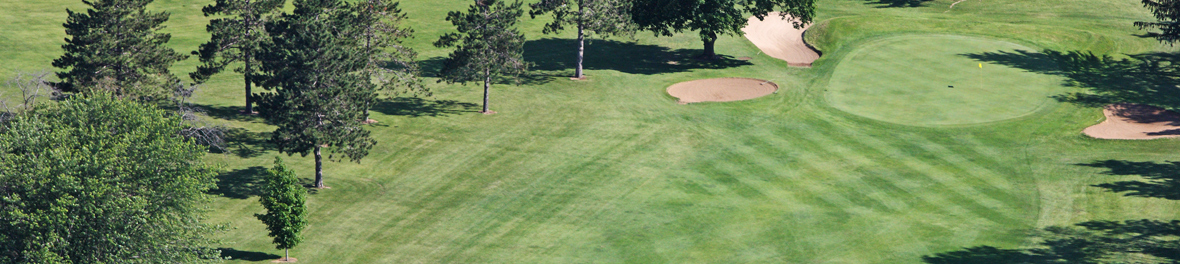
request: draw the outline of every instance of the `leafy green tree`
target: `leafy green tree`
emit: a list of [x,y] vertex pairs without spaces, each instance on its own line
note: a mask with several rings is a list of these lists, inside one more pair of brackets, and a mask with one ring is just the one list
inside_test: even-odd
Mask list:
[[446,33],[433,44],[437,47],[452,47],[456,48],[443,63],[440,80],[449,83],[465,83],[471,81],[483,81],[484,92],[482,113],[491,114],[488,104],[490,86],[494,79],[504,76],[514,78],[526,71],[529,64],[523,60],[523,46],[525,38],[514,25],[523,13],[521,2],[517,1],[506,5],[504,0],[475,0],[475,4],[471,5],[466,13],[454,11],[448,13],[447,20],[457,27],[458,33]]
[[[374,81],[380,90],[388,91],[394,94],[409,93],[416,95],[429,95],[430,91],[418,80],[419,70],[418,64],[415,59],[417,53],[409,47],[404,45],[403,40],[413,37],[413,29],[404,26],[407,16],[399,7],[399,2],[388,0],[364,0],[353,5],[352,20],[350,24],[354,26],[357,37],[363,41],[362,47],[367,59],[364,72]],[[365,116],[367,117],[369,107],[365,107]],[[365,103],[372,105],[373,99]]]
[[651,31],[658,35],[670,36],[685,30],[698,31],[704,44],[703,58],[717,58],[714,46],[719,34],[734,35],[742,33],[741,29],[747,25],[748,20],[745,14],[752,14],[760,20],[765,18],[769,13],[778,9],[782,17],[791,16],[794,20],[794,26],[798,28],[812,21],[814,14],[814,0],[693,0],[689,1],[677,0],[633,0],[632,17],[641,29]]
[[315,186],[323,189],[322,147],[330,150],[329,160],[338,161],[346,158],[357,162],[364,157],[376,142],[363,127],[364,109],[376,94],[375,87],[364,70],[367,60],[360,43],[350,32],[349,6],[340,0],[296,0],[294,12],[266,24],[272,41],[266,44],[261,54],[263,86],[275,90],[275,93],[257,94],[260,113],[268,122],[277,126],[271,138],[279,150],[290,155],[297,153],[303,156],[314,153],[316,166]]
[[204,16],[224,16],[210,20],[206,29],[211,35],[211,40],[201,45],[198,51],[194,51],[192,55],[198,55],[202,63],[195,72],[189,74],[190,78],[199,83],[205,82],[213,75],[222,71],[229,65],[236,62],[241,62],[243,66],[234,70],[244,75],[245,96],[245,113],[250,114],[254,113],[252,105],[252,76],[258,74],[258,69],[254,63],[254,57],[261,47],[263,43],[269,40],[264,27],[265,23],[283,6],[286,0],[217,0],[215,4],[206,6],[202,9]]
[[275,157],[274,168],[267,171],[262,194],[259,201],[268,212],[264,214],[254,214],[258,219],[267,225],[269,236],[273,237],[273,243],[276,244],[276,249],[284,249],[284,260],[289,259],[289,249],[298,245],[302,240],[301,231],[307,225],[306,214],[306,190],[300,186],[298,179],[293,171],[286,167],[281,158]]
[[214,262],[219,255],[204,236],[214,229],[200,222],[208,200],[205,192],[214,186],[216,171],[201,162],[206,149],[177,134],[183,127],[181,118],[163,110],[133,101],[112,99],[112,95],[98,93],[87,96],[76,96],[51,106],[41,106],[0,125],[0,198],[0,263],[173,263]]
[[631,1],[627,0],[543,0],[530,5],[531,9],[529,13],[532,18],[547,13],[552,15],[553,21],[545,26],[542,33],[547,34],[560,32],[566,25],[574,25],[577,29],[578,53],[574,78],[583,78],[584,41],[586,37],[624,35],[630,35],[634,33],[636,28],[631,18]]
[[[85,92],[97,88],[111,88],[114,94],[122,97],[151,100],[165,98],[180,80],[168,71],[172,64],[187,57],[166,46],[171,34],[156,32],[164,28],[162,24],[170,18],[168,12],[148,12],[145,7],[153,0],[83,0],[90,7],[86,13],[78,13],[67,9],[68,17],[64,26],[69,37],[62,47],[65,52],[60,58],[54,60],[52,66],[65,70],[56,74],[62,80],[55,86],[65,92]],[[105,81],[111,85],[98,85]]]
[[1152,32],[1147,34],[1165,43],[1173,44],[1180,40],[1180,0],[1141,0],[1145,7],[1151,10],[1154,16],[1159,21],[1153,22],[1146,22],[1144,21],[1136,22],[1133,24],[1141,29],[1157,29],[1161,32]]

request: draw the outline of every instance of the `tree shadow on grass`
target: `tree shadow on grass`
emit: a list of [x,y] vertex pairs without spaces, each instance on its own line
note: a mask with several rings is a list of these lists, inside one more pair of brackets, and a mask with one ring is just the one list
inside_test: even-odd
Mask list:
[[1104,188],[1116,193],[1122,193],[1126,196],[1137,197],[1160,198],[1172,200],[1180,200],[1180,162],[1166,162],[1162,163],[1152,162],[1138,162],[1118,160],[1107,160],[1077,165],[1109,169],[1103,174],[1112,175],[1135,175],[1142,176],[1144,180],[1122,181],[1093,185],[1097,187]]
[[479,111],[479,105],[472,103],[462,102],[451,100],[432,100],[415,97],[397,97],[378,102],[373,106],[372,110],[388,115],[416,117],[428,116],[432,117],[453,115],[467,113],[474,113]]
[[1029,264],[1052,263],[1124,263],[1129,261],[1137,263],[1175,263],[1180,260],[1180,243],[1176,243],[1180,235],[1180,221],[1162,221],[1145,219],[1122,221],[1093,221],[1080,223],[1073,226],[1055,226],[1036,231],[1032,236],[1037,243],[1031,247],[1015,249],[1004,249],[988,246],[979,246],[922,257],[925,263],[938,264],[1025,263]]
[[1128,58],[1118,59],[1105,55],[1100,56],[1089,52],[1072,51],[1066,52],[1048,50],[1042,53],[1016,50],[1011,52],[1004,51],[962,55],[982,62],[999,64],[1023,69],[1036,73],[1063,76],[1067,79],[1064,85],[1086,89],[1082,92],[1072,92],[1054,96],[1058,101],[1073,103],[1089,107],[1097,107],[1118,103],[1128,103],[1148,105],[1173,110],[1180,108],[1180,90],[1177,86],[1180,82],[1179,76],[1180,63],[1173,63],[1180,58],[1180,54],[1164,53],[1148,53],[1132,55]]
[[[299,184],[307,190],[309,195],[313,195],[317,194],[321,190],[315,187],[314,178],[308,178],[299,178]],[[325,176],[325,186],[331,189],[327,176]]]
[[[583,68],[589,70],[614,70],[626,73],[650,75],[654,74],[683,72],[695,69],[721,69],[751,65],[752,63],[727,56],[711,60],[694,59],[704,52],[698,49],[681,49],[673,50],[666,47],[611,40],[594,40],[586,42]],[[577,41],[573,39],[546,38],[527,41],[524,45],[525,52],[524,59],[534,64],[533,70],[552,72],[563,77],[572,76],[576,63]]]
[[928,2],[933,0],[868,0],[865,4],[872,5],[876,5],[876,8],[891,8],[914,7],[918,7],[923,6],[923,2]]
[[231,248],[219,248],[220,252],[221,252],[220,257],[224,259],[238,260],[251,261],[257,261],[272,260],[277,259],[283,256],[267,253],[262,252],[246,251],[242,251]]
[[260,195],[261,192],[260,187],[263,182],[263,176],[266,172],[267,168],[260,166],[255,166],[244,169],[240,169],[222,173],[217,176],[217,187],[208,191],[209,194],[236,199],[246,199],[251,197]]
[[[245,107],[243,106],[225,106],[203,105],[192,105],[207,115],[214,118],[232,121],[253,122],[261,122],[264,120],[258,115],[249,115],[243,114]],[[255,108],[255,112],[259,109]]]
[[271,132],[254,132],[241,128],[230,128],[225,131],[226,150],[224,150],[243,158],[250,158],[259,156],[268,151],[275,150],[275,146],[270,142]]
[[[547,74],[533,71],[530,67],[530,71],[516,78],[500,77],[494,79],[492,84],[501,85],[538,85],[547,83],[553,80],[554,75]],[[427,59],[418,61],[421,77],[431,77],[440,78],[440,72],[447,57],[434,57]]]

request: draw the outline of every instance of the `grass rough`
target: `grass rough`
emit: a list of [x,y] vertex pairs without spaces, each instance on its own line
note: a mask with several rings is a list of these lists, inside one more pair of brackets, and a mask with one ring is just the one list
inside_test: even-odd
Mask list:
[[[841,62],[871,41],[902,35],[942,34],[997,39],[1038,50],[1085,51],[1118,56],[1174,50],[1142,35],[1130,23],[1152,19],[1136,0],[967,0],[948,10],[951,0],[933,0],[913,8],[882,8],[874,1],[819,0],[816,22],[807,39],[824,54],[811,68],[794,68],[762,54],[742,37],[724,36],[717,42],[718,54],[754,59],[697,62],[688,58],[701,52],[695,31],[661,39],[640,32],[636,40],[591,41],[586,47],[588,81],[567,81],[575,54],[572,32],[546,36],[540,33],[547,19],[523,20],[520,25],[527,37],[525,58],[538,65],[521,86],[498,85],[496,115],[478,115],[479,87],[432,83],[432,98],[392,98],[375,106],[371,134],[380,142],[362,163],[328,163],[325,167],[334,187],[309,196],[306,241],[293,253],[306,263],[560,263],[583,262],[678,263],[720,262],[803,263],[920,263],[925,256],[981,245],[1010,248],[1034,244],[1028,230],[1095,220],[1176,219],[1180,210],[1174,199],[1128,196],[1099,186],[1111,182],[1144,181],[1142,173],[1177,178],[1163,165],[1174,159],[1180,140],[1108,141],[1082,137],[1080,130],[1101,120],[1101,109],[1067,103],[1017,118],[980,125],[925,127],[882,122],[840,110],[824,99]],[[244,262],[277,258],[262,224],[249,216],[263,211],[256,201],[256,174],[279,154],[263,141],[274,128],[258,119],[235,114],[241,106],[240,74],[218,74],[199,91],[197,103],[235,129],[232,150],[205,158],[226,167],[210,221],[238,227],[224,234],[224,254]],[[78,11],[79,0],[0,1],[0,59],[0,75],[45,68],[59,54],[66,6]],[[771,80],[783,88],[774,95],[742,102],[678,105],[663,88],[687,80],[737,76]],[[466,0],[403,1],[416,37],[406,43],[420,52],[425,71],[436,70],[447,51],[429,44],[451,28],[442,18],[471,3]],[[150,7],[174,13],[166,30],[174,34],[171,45],[184,53],[208,39],[199,8],[213,1],[159,0]],[[289,158],[289,165],[302,177],[311,177],[311,158]],[[194,57],[173,66],[177,73],[190,72],[198,63]]]

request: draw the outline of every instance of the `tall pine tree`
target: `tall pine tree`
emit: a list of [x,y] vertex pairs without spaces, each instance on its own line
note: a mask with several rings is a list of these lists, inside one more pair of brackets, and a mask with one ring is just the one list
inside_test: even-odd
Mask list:
[[368,106],[367,102],[377,95],[375,86],[363,71],[368,59],[359,40],[351,35],[352,26],[349,17],[349,5],[339,0],[296,0],[294,13],[282,15],[278,20],[267,23],[266,28],[273,40],[264,46],[260,59],[263,74],[259,76],[263,86],[275,90],[275,93],[256,94],[261,116],[278,127],[272,134],[272,140],[280,151],[290,154],[315,155],[315,186],[323,189],[323,158],[321,150],[326,147],[330,150],[329,160],[338,161],[346,158],[357,162],[364,157],[376,142],[363,127],[364,111]]
[[457,47],[444,61],[439,80],[449,83],[465,83],[471,81],[483,81],[483,109],[481,113],[492,114],[488,107],[490,85],[496,79],[503,76],[514,78],[527,71],[528,64],[523,59],[523,46],[525,38],[514,25],[523,13],[521,2],[517,1],[506,5],[504,0],[475,0],[466,13],[454,11],[448,13],[447,20],[457,27],[458,33],[446,33],[433,44],[437,47]]
[[[408,93],[416,95],[429,95],[430,91],[418,79],[419,68],[415,58],[417,54],[413,49],[403,44],[404,40],[412,37],[413,33],[412,29],[404,25],[407,16],[399,7],[399,3],[391,0],[363,0],[353,5],[352,19],[353,33],[361,42],[362,51],[367,58],[364,72],[375,82],[379,89],[396,94]],[[368,107],[365,107],[365,116],[368,117]],[[365,104],[373,104],[372,99]]]
[[619,35],[632,35],[636,29],[630,14],[631,6],[631,0],[543,0],[530,5],[531,9],[529,13],[532,18],[547,13],[552,15],[553,21],[545,26],[542,33],[547,34],[560,32],[566,25],[574,25],[577,30],[577,54],[574,78],[580,79],[584,77],[583,73],[584,43],[586,37],[601,37]]
[[252,103],[252,76],[257,75],[259,70],[253,58],[258,52],[264,42],[269,41],[269,37],[266,33],[264,25],[285,2],[285,0],[217,0],[215,4],[206,6],[202,9],[204,16],[227,16],[210,20],[206,28],[211,35],[211,40],[201,45],[198,51],[194,51],[192,55],[198,55],[202,63],[195,72],[189,74],[190,78],[199,83],[203,83],[213,75],[222,71],[229,65],[236,62],[242,62],[242,67],[233,70],[244,75],[245,99],[245,113],[250,114],[254,113]]
[[172,35],[158,32],[170,15],[166,12],[150,12],[145,8],[153,0],[85,0],[86,4],[91,7],[84,14],[67,10],[68,18],[64,25],[69,36],[62,47],[65,52],[61,57],[53,61],[52,65],[64,71],[56,73],[62,81],[54,84],[64,92],[85,92],[89,89],[110,89],[116,96],[149,100],[166,98],[180,80],[169,72],[169,68],[174,62],[185,59],[185,55],[181,54],[166,46]]

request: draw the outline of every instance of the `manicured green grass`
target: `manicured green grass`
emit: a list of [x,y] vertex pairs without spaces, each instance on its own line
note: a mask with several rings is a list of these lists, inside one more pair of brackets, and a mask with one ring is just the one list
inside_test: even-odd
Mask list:
[[[716,46],[722,55],[754,57],[749,63],[736,61],[700,62],[688,59],[701,45],[694,31],[660,39],[641,32],[635,41],[594,41],[587,47],[589,81],[568,81],[573,53],[572,33],[541,35],[542,19],[521,21],[529,40],[526,57],[537,64],[535,75],[520,86],[500,84],[491,89],[493,116],[475,113],[481,92],[475,85],[447,85],[430,82],[435,97],[422,99],[394,98],[375,107],[372,131],[380,144],[360,163],[327,163],[326,188],[309,197],[310,221],[305,242],[290,252],[303,263],[569,263],[592,262],[669,263],[920,263],[923,256],[981,245],[1010,248],[1032,244],[1027,230],[1092,220],[1177,219],[1175,200],[1124,196],[1093,185],[1140,178],[1113,172],[1116,167],[1086,166],[1098,161],[1117,160],[1159,163],[1174,159],[1178,140],[1108,141],[1085,138],[1079,130],[1101,120],[1100,109],[1063,104],[1016,118],[979,125],[928,127],[893,124],[849,113],[829,104],[825,90],[837,83],[843,62],[853,60],[864,44],[894,36],[938,34],[1000,39],[1034,49],[1077,50],[1116,55],[1168,50],[1132,27],[1131,21],[1151,19],[1136,0],[968,0],[948,12],[949,0],[937,0],[918,8],[881,8],[863,1],[821,0],[818,23],[807,36],[825,55],[811,68],[794,68],[762,54],[742,37],[723,37]],[[258,262],[279,257],[263,227],[252,215],[263,211],[256,198],[257,174],[278,154],[261,142],[273,128],[254,118],[234,115],[242,103],[239,74],[222,74],[202,88],[197,101],[228,126],[240,128],[228,153],[208,155],[208,161],[225,167],[208,221],[235,227],[219,236],[227,256]],[[79,10],[79,0],[0,1],[0,74],[44,68],[60,54],[64,6]],[[742,102],[680,105],[662,91],[669,85],[686,80],[737,76],[772,80],[783,88],[774,95]],[[453,29],[444,19],[446,12],[465,9],[468,0],[403,1],[417,35],[410,43],[430,68],[449,52],[429,45],[441,34]],[[173,47],[187,53],[207,38],[198,7],[213,1],[158,0],[154,7],[172,12]],[[302,177],[311,178],[312,159],[295,157],[286,160]],[[192,58],[172,68],[181,77],[197,64]],[[875,99],[856,102],[862,104],[883,103]],[[1033,81],[1055,77],[1019,77]],[[999,44],[992,49],[1016,48]]]
[[[1050,106],[1051,96],[1064,91],[1062,78],[1032,72],[1009,66],[982,62],[971,58],[988,53],[1037,54],[1035,50],[1012,43],[984,38],[944,35],[910,35],[886,38],[862,44],[842,60],[832,74],[827,93],[828,100],[838,109],[870,118],[894,123],[916,125],[955,125],[993,122],[1027,115],[1043,107]],[[1056,68],[1051,60],[1034,60],[1038,57],[1029,57],[1019,65],[1044,68]]]

